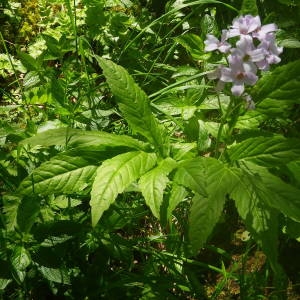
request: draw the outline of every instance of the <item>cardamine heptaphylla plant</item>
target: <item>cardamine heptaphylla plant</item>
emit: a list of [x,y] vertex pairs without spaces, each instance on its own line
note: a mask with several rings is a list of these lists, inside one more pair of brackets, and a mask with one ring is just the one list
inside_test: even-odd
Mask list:
[[[247,102],[252,101],[249,95],[244,93],[245,85],[249,85],[253,86],[258,80],[258,70],[267,71],[270,65],[279,63],[281,59],[279,57],[284,48],[277,46],[275,36],[278,27],[274,24],[261,25],[261,21],[259,16],[254,17],[250,15],[246,15],[234,19],[231,27],[227,30],[222,30],[222,34],[220,40],[213,35],[208,34],[205,42],[205,51],[218,51],[227,55],[226,59],[229,66],[221,65],[209,75],[209,79],[219,79],[216,90],[221,91],[224,87],[225,83],[232,82],[231,93],[236,96],[242,96]],[[230,43],[229,40],[236,41],[235,47]]]

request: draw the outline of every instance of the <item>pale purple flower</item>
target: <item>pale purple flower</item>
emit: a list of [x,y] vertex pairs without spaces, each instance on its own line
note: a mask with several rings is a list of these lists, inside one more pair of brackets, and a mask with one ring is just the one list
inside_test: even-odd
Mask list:
[[220,80],[224,82],[232,82],[233,84],[231,90],[232,94],[236,96],[241,96],[244,91],[244,84],[250,85],[254,85],[258,78],[256,75],[257,67],[251,62],[243,62],[239,56],[229,55],[228,59],[229,63],[229,68],[225,67],[221,69],[221,73]]
[[237,48],[232,49],[232,55],[236,55],[240,57],[243,61],[250,61],[255,62],[262,61],[265,57],[265,53],[263,49],[256,49],[254,44],[253,43],[253,39],[248,35],[242,35],[240,39],[236,44]]
[[230,50],[231,46],[227,41],[226,43],[227,37],[227,30],[222,30],[222,34],[220,42],[214,35],[209,34],[207,35],[207,39],[204,41],[205,45],[205,51],[211,51],[218,50],[223,53],[227,53]]
[[229,28],[228,37],[232,37],[249,34],[255,31],[259,28],[261,27],[261,23],[260,18],[259,16],[254,17],[250,15],[246,15],[246,16],[239,17],[234,19],[232,25],[230,30]]
[[281,60],[279,56],[282,53],[283,49],[282,47],[278,47],[275,42],[275,35],[271,33],[267,34],[264,40],[258,45],[258,49],[262,50],[264,53],[264,59],[256,63],[259,69],[264,70],[268,70],[270,64],[276,64],[280,62]]
[[252,35],[253,37],[258,39],[258,40],[262,41],[266,38],[269,33],[277,31],[278,28],[277,28],[276,24],[272,23],[270,24],[264,25],[260,27],[252,33]]
[[[274,32],[278,29],[274,23],[261,26],[261,21],[259,16],[254,17],[250,15],[246,15],[234,19],[232,25],[229,30],[222,30],[221,41],[212,35],[207,35],[207,40],[205,40],[205,51],[212,51],[217,50],[223,53],[230,53],[227,58],[228,63],[228,67],[221,65],[215,70],[208,75],[209,79],[219,79],[216,87],[217,91],[221,91],[227,82],[232,82],[231,93],[236,96],[241,96],[245,99],[248,109],[255,109],[254,103],[249,95],[244,93],[245,85],[253,85],[257,82],[258,78],[256,74],[258,69],[263,70],[268,70],[270,64],[275,64],[280,62],[279,56],[282,52],[283,48],[276,45]],[[233,37],[237,37],[235,47],[232,47],[228,40]]]

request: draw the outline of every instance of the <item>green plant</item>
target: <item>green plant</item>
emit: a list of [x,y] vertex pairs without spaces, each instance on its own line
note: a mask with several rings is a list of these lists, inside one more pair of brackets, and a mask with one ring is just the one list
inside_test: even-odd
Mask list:
[[[155,1],[118,3],[103,0],[78,3],[60,2],[39,12],[47,18],[37,25],[43,30],[25,51],[15,51],[22,67],[7,48],[5,56],[5,82],[17,81],[2,88],[6,105],[2,109],[0,156],[0,205],[1,209],[0,242],[0,296],[16,299],[59,297],[74,299],[152,299],[198,299],[222,297],[222,292],[233,297],[232,284],[238,285],[238,294],[246,299],[286,297],[287,277],[296,284],[298,274],[291,276],[285,264],[278,263],[283,246],[287,246],[290,238],[299,239],[299,155],[300,144],[298,127],[300,63],[292,48],[282,54],[283,65],[264,73],[255,85],[245,89],[255,103],[254,111],[242,97],[232,95],[226,86],[222,93],[215,93],[214,82],[206,77],[216,65],[227,64],[219,53],[206,54],[204,41],[207,34],[217,34],[219,28],[225,28],[237,12],[225,1],[168,1],[164,12],[154,5]],[[277,4],[273,11],[267,1],[230,1],[231,5],[248,14],[253,9],[269,20],[282,5],[289,7],[292,3]],[[233,233],[243,227],[250,234],[239,249],[238,259],[232,262],[238,247],[230,245]],[[279,40],[286,46],[291,45],[286,41],[289,24],[286,30]],[[259,266],[254,273],[248,267],[256,258]],[[149,13],[155,9],[156,18]],[[207,251],[214,259],[206,258]]]

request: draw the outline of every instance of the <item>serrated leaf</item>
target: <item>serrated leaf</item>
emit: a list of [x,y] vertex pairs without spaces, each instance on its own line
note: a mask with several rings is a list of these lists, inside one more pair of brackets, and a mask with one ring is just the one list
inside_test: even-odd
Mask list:
[[189,33],[182,35],[175,38],[175,41],[180,44],[189,52],[193,59],[198,60],[204,60],[208,58],[212,54],[208,54],[204,52],[202,39],[197,35],[192,33]]
[[186,190],[183,186],[176,184],[178,183],[173,182],[172,187],[168,201],[167,214],[167,218],[168,220],[171,216],[173,211],[179,203],[183,201],[188,194]]
[[236,178],[225,165],[214,159],[203,158],[201,163],[202,165],[198,172],[202,174],[202,180],[205,186],[207,195],[203,196],[196,193],[192,201],[189,218],[189,225],[188,230],[192,253],[196,253],[203,245],[211,233],[214,227],[218,221],[223,210],[226,198],[226,195],[230,193],[236,184]]
[[118,194],[123,192],[129,185],[154,166],[156,162],[156,155],[153,153],[148,153],[140,151],[136,151],[118,155],[111,159],[105,161],[97,170],[97,174],[92,187],[91,198],[90,204],[92,209],[92,223],[94,227],[97,224],[103,213],[115,200]]
[[102,145],[114,147],[124,146],[135,149],[139,149],[144,150],[147,146],[146,144],[140,141],[128,136],[124,135],[117,135],[99,131],[86,131],[78,129],[66,128],[52,129],[39,133],[32,137],[26,139],[21,142],[21,144],[29,144],[33,146],[38,145],[48,146],[55,145],[59,145],[64,146],[68,145],[70,148],[87,146],[85,147],[93,146]]
[[39,71],[40,65],[38,61],[28,54],[24,52],[18,51],[18,56],[20,59],[25,68],[29,71]]
[[67,271],[67,270],[61,268],[59,269],[50,268],[43,266],[41,266],[38,268],[41,273],[47,280],[55,282],[69,285],[70,283],[70,277]]
[[226,195],[230,193],[236,182],[235,178],[223,163],[215,159],[199,157],[182,163],[174,177],[174,182],[182,185],[192,190],[195,194],[190,211],[188,232],[191,245],[191,251],[195,254],[203,245],[212,231],[220,216],[226,199]]
[[246,168],[253,178],[256,178],[255,185],[256,185],[255,192],[260,199],[264,202],[271,207],[275,208],[279,211],[295,221],[300,223],[300,190],[291,185],[286,183],[276,176],[272,174],[265,168],[264,168],[252,163],[248,162],[244,163]]
[[34,197],[32,196],[30,197],[24,197],[18,207],[17,220],[18,225],[20,230],[24,232],[29,232],[34,223],[36,219],[36,218],[40,211],[40,201]]
[[259,80],[256,84],[253,89],[252,97],[256,103],[260,102],[257,107],[263,106],[263,101],[268,100],[286,101],[291,104],[296,103],[300,103],[300,59],[280,67],[278,67],[271,73],[266,75]]
[[15,230],[15,228],[17,224],[17,218],[18,208],[22,200],[22,197],[20,197],[13,195],[4,195],[3,198],[3,206],[4,218],[6,226],[6,228],[8,231]]
[[28,177],[23,180],[18,189],[18,192],[23,195],[40,194],[40,193],[44,195],[56,193],[73,193],[80,192],[87,187],[93,178],[97,169],[97,166],[93,165],[87,160],[79,156],[75,157],[61,154],[44,163],[33,171]]
[[160,219],[160,213],[161,205],[163,201],[163,194],[168,182],[169,182],[168,175],[176,166],[176,162],[170,158],[166,158],[165,160],[161,161],[157,167],[151,170],[142,176],[139,181],[139,186],[147,204],[150,208],[153,214],[156,218]]
[[272,167],[279,165],[286,164],[291,161],[298,159],[300,156],[300,139],[289,138],[285,138],[281,136],[275,136],[273,137],[260,137],[250,138],[230,147],[228,150],[229,158],[233,161],[239,160],[244,161],[250,161],[263,166]]
[[150,106],[150,102],[144,91],[136,84],[132,78],[124,68],[112,62],[99,57],[96,57],[101,67],[114,96],[117,98],[119,107],[121,111],[128,123],[134,131],[144,136],[159,152],[164,157],[168,156],[169,150],[169,136],[167,130],[161,125],[159,123],[152,113]]
[[262,183],[259,178],[254,176],[250,173],[244,171],[240,169],[234,169],[232,170],[236,177],[237,183],[230,196],[234,199],[239,214],[245,223],[246,227],[259,245],[260,245],[270,261],[272,267],[274,271],[278,271],[280,268],[277,261],[278,257],[278,212],[267,205],[261,198],[261,193],[257,191],[263,188]]
[[15,270],[19,271],[23,271],[30,265],[31,261],[30,255],[29,254],[27,250],[22,246],[15,246],[11,258],[12,267],[13,266]]

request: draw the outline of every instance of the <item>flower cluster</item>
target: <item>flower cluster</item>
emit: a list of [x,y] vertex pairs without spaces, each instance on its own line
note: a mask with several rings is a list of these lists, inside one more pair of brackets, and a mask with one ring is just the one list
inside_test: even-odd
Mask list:
[[[258,79],[257,70],[268,70],[270,64],[276,64],[280,62],[279,56],[283,49],[276,45],[275,36],[275,32],[278,27],[274,24],[261,25],[261,21],[259,16],[254,17],[250,15],[246,15],[233,20],[233,23],[229,30],[222,30],[221,40],[217,39],[215,36],[208,34],[205,42],[205,51],[212,51],[217,50],[222,53],[227,54],[228,67],[220,65],[217,70],[210,74],[210,79],[219,79],[218,90],[221,90],[226,82],[232,82],[232,86],[231,91],[234,96],[241,96],[244,91],[244,85],[254,85]],[[237,38],[236,46],[232,47],[228,40],[235,37]]]

